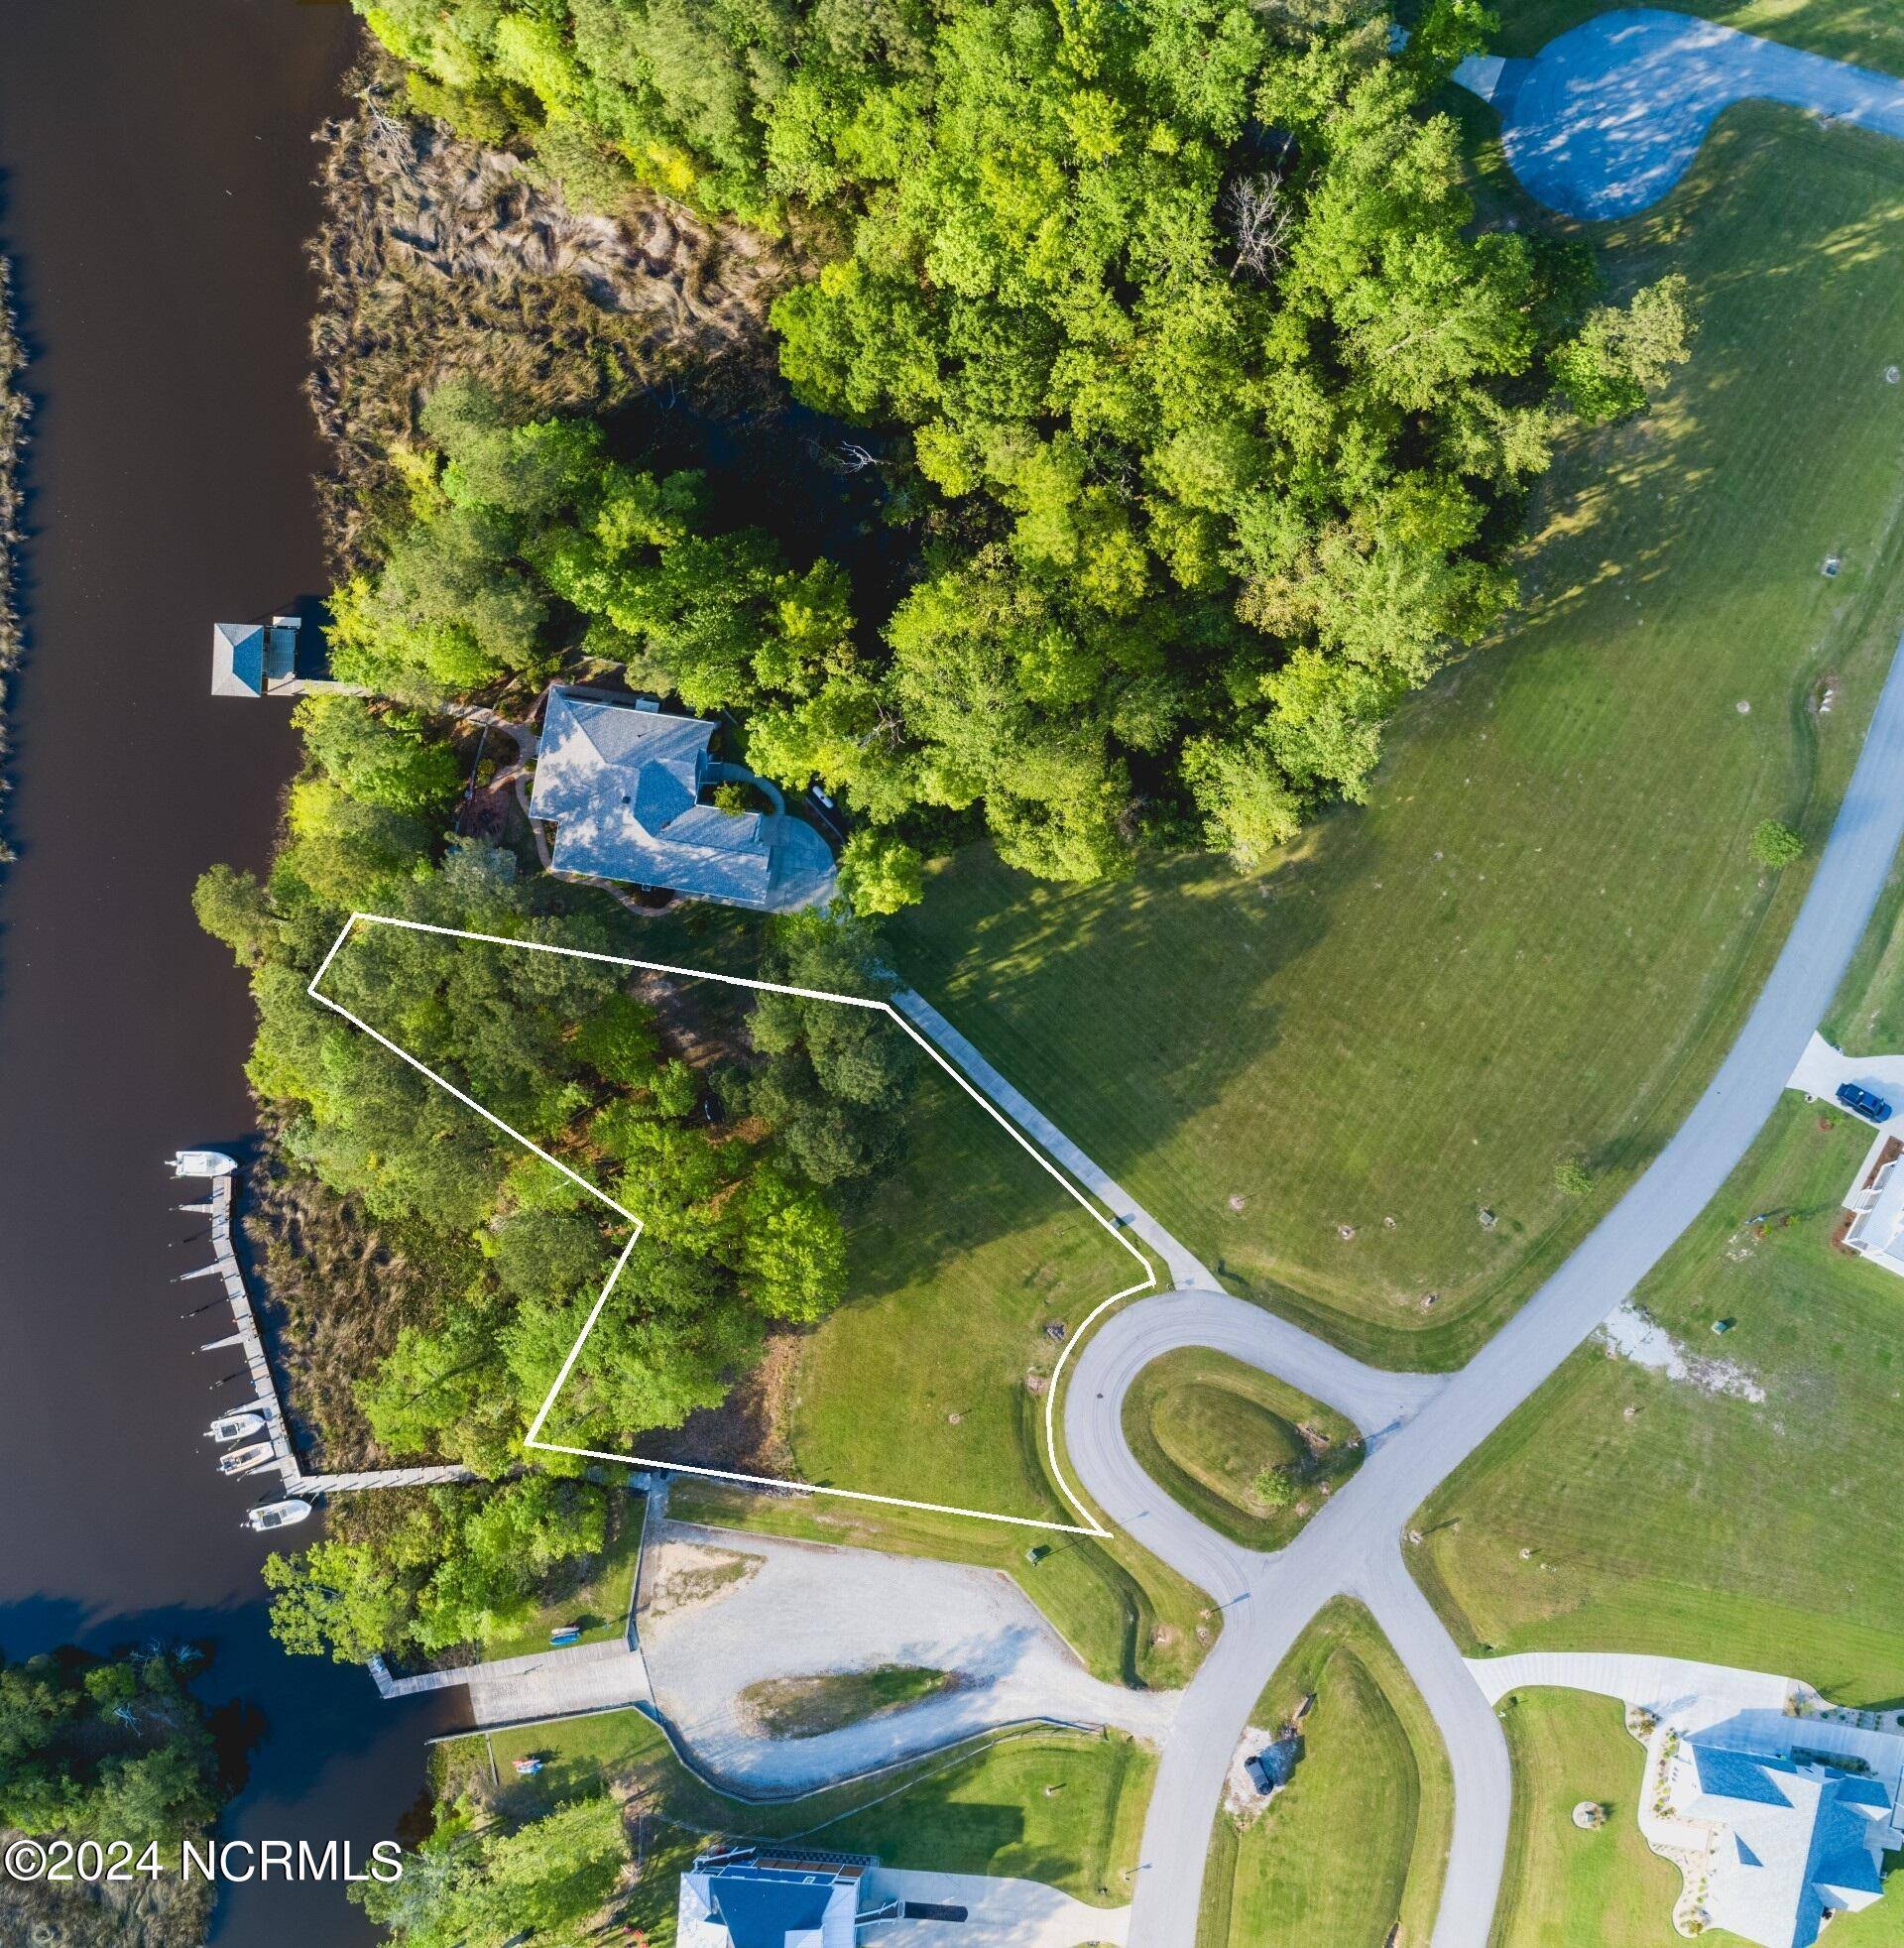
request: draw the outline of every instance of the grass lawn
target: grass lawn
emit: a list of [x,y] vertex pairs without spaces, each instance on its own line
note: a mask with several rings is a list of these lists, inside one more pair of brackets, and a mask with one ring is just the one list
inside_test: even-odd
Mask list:
[[681,1478],[670,1487],[669,1512],[678,1521],[990,1566],[1010,1573],[1093,1673],[1108,1682],[1171,1689],[1188,1681],[1221,1628],[1221,1616],[1197,1588],[1122,1536],[1101,1542],[1087,1537],[1045,1535],[952,1517],[774,1494],[755,1494],[732,1485]]
[[[468,1792],[514,1821],[536,1817],[580,1794],[612,1789],[626,1801],[644,1868],[617,1919],[646,1929],[653,1948],[673,1943],[678,1874],[714,1838],[804,1839],[827,1851],[872,1852],[898,1868],[1041,1879],[1091,1904],[1127,1903],[1156,1761],[1148,1749],[1122,1735],[1036,1732],[989,1736],[954,1754],[931,1757],[877,1779],[836,1788],[774,1806],[730,1799],[700,1784],[678,1765],[657,1726],[633,1709],[506,1733],[478,1734],[434,1747],[431,1781],[440,1800]],[[525,1780],[513,1772],[516,1758],[541,1758],[544,1770]]]
[[[1804,1677],[1843,1703],[1904,1702],[1904,1520],[1896,1495],[1904,1395],[1904,1280],[1829,1247],[1840,1201],[1868,1144],[1864,1128],[1788,1095],[1737,1171],[1635,1295],[1693,1354],[1720,1353],[1748,1371],[1767,1396],[1759,1405],[1583,1348],[1434,1495],[1412,1524],[1426,1532],[1413,1564],[1460,1638],[1495,1650],[1595,1647],[1684,1655]],[[1709,1328],[1721,1316],[1737,1320],[1721,1345]]]
[[1127,1396],[1122,1418],[1126,1437],[1145,1473],[1204,1522],[1243,1545],[1272,1551],[1290,1541],[1325,1499],[1353,1475],[1364,1454],[1355,1425],[1309,1397],[1249,1365],[1210,1350],[1189,1348],[1166,1354],[1142,1370]]
[[1068,1335],[1102,1299],[1142,1279],[1145,1271],[999,1124],[936,1066],[926,1066],[907,1110],[907,1162],[850,1225],[849,1299],[802,1341],[783,1420],[795,1478],[945,1505],[1071,1522],[1078,1518],[1050,1487],[1043,1461],[1045,1389],[1062,1344],[1045,1330],[1060,1321]]
[[[897,924],[900,968],[1089,1152],[1233,1285],[1368,1357],[1403,1366],[1464,1360],[1609,1204],[1676,1127],[1729,1040],[1795,911],[1806,869],[1766,882],[1747,856],[1749,830],[1767,814],[1795,823],[1816,847],[1829,825],[1904,615],[1904,391],[1882,377],[1904,354],[1904,146],[1750,104],[1725,118],[1682,186],[1656,211],[1599,232],[1617,288],[1683,270],[1704,317],[1694,357],[1647,419],[1584,440],[1564,456],[1531,508],[1521,608],[1500,640],[1437,680],[1396,722],[1368,805],[1324,817],[1270,873],[1241,880],[1221,860],[1181,859],[1096,889],[1039,886],[975,847],[934,866],[925,903]],[[1554,1173],[1570,1157],[1594,1172],[1589,1195],[1568,1199]],[[1828,679],[1838,696],[1827,718],[1811,708]],[[1786,10],[1851,21],[1858,8]]]
[[[1506,1866],[1490,1948],[1670,1948],[1681,1939],[1672,1927],[1672,1912],[1682,1885],[1678,1870],[1649,1851],[1635,1821],[1645,1750],[1624,1729],[1622,1707],[1614,1700],[1575,1691],[1543,1688],[1516,1693],[1502,1714],[1513,1765],[1514,1793]],[[1572,1808],[1585,1799],[1607,1807],[1606,1823],[1594,1831],[1573,1826]]]
[[1292,1780],[1257,1818],[1241,1829],[1222,1812],[1215,1826],[1197,1948],[1250,1948],[1266,1941],[1298,1941],[1336,1948],[1418,1948],[1432,1931],[1452,1827],[1453,1788],[1444,1751],[1426,1707],[1366,1609],[1339,1597],[1316,1618],[1270,1680],[1250,1720],[1266,1730],[1284,1724],[1307,1696],[1317,1700],[1302,1723],[1303,1754]]
[[484,1657],[493,1660],[548,1649],[550,1631],[570,1625],[582,1626],[582,1644],[616,1638],[626,1630],[643,1524],[643,1500],[632,1495],[619,1498],[616,1529],[601,1557],[582,1559],[589,1565],[582,1576],[532,1607],[522,1618],[483,1641]]
[[891,1663],[864,1670],[763,1680],[743,1688],[736,1702],[766,1736],[775,1739],[811,1738],[904,1708],[952,1688],[955,1674],[939,1669]]

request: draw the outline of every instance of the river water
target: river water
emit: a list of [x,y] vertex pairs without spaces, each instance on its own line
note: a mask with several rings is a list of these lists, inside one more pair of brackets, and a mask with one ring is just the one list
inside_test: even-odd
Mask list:
[[[251,618],[320,588],[323,562],[307,480],[319,457],[300,391],[311,292],[300,249],[317,216],[310,132],[332,105],[354,27],[345,8],[281,0],[0,0],[0,247],[14,257],[36,406],[26,596],[31,658],[13,687],[15,866],[0,877],[0,1645],[12,1657],[72,1638],[101,1648],[154,1636],[216,1640],[209,1694],[253,1709],[249,1785],[227,1829],[235,1837],[386,1838],[418,1791],[425,1714],[381,1704],[362,1670],[284,1656],[268,1641],[258,1567],[265,1545],[239,1526],[255,1491],[215,1479],[200,1431],[221,1399],[206,1388],[235,1362],[191,1352],[217,1314],[180,1319],[213,1288],[168,1282],[210,1255],[161,1162],[179,1145],[242,1146],[253,1124],[241,1073],[251,1020],[241,975],[192,922],[188,892],[210,861],[263,864],[295,748],[282,704],[208,696],[208,634],[214,620]],[[336,1887],[249,1888],[225,1897],[214,1939],[235,1948],[332,1948],[370,1933]]]

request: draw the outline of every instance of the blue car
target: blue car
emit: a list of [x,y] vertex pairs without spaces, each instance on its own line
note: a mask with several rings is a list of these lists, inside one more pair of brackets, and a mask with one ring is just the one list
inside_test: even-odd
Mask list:
[[1846,1082],[1839,1085],[1835,1093],[1839,1103],[1855,1114],[1874,1123],[1882,1123],[1892,1115],[1892,1106],[1872,1092],[1853,1083]]

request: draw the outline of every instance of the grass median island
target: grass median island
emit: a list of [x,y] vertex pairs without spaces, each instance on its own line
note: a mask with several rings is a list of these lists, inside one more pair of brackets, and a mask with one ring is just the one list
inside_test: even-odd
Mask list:
[[[1896,468],[1904,391],[1883,381],[1904,343],[1904,147],[1752,104],[1727,113],[1680,188],[1652,213],[1604,231],[1616,280],[1686,272],[1703,317],[1692,359],[1648,418],[1581,443],[1541,486],[1522,564],[1523,602],[1494,645],[1439,678],[1397,720],[1367,805],[1326,818],[1256,878],[1196,858],[1151,865],[1120,885],[1037,886],[975,847],[935,866],[921,907],[894,926],[900,968],[1082,1147],[1237,1288],[1371,1359],[1411,1367],[1465,1360],[1589,1227],[1684,1118],[1797,911],[1805,867],[1768,879],[1748,856],[1749,833],[1768,814],[1822,840],[1895,643],[1904,599],[1904,501]],[[1589,1166],[1590,1191],[1570,1198],[1555,1177],[1569,1157]],[[1812,708],[1828,681],[1837,693],[1828,718]]]
[[1185,1349],[1164,1355],[1143,1369],[1126,1397],[1122,1419],[1126,1438],[1147,1474],[1202,1521],[1245,1546],[1268,1550],[1285,1546],[1330,1494],[1350,1478],[1364,1457],[1358,1430],[1346,1418],[1262,1371],[1211,1350]]
[[1267,1731],[1285,1724],[1313,1697],[1301,1724],[1303,1751],[1291,1781],[1262,1809],[1239,1818],[1226,1810],[1217,1815],[1199,1924],[1198,1948],[1247,1948],[1266,1940],[1298,1940],[1342,1948],[1383,1948],[1388,1941],[1426,1942],[1433,1927],[1453,1822],[1453,1782],[1438,1733],[1424,1703],[1367,1610],[1341,1597],[1321,1611],[1266,1686],[1250,1722]]
[[[1651,1852],[1638,1830],[1636,1815],[1645,1750],[1624,1728],[1622,1706],[1615,1700],[1576,1691],[1542,1688],[1518,1692],[1503,1703],[1502,1720],[1511,1756],[1514,1789],[1506,1863],[1490,1948],[1669,1948],[1680,1939],[1671,1922],[1682,1880],[1674,1867]],[[1607,1810],[1605,1824],[1589,1830],[1573,1825],[1573,1807],[1592,1800]]]
[[677,1480],[670,1488],[669,1513],[674,1521],[988,1566],[1010,1574],[1093,1674],[1109,1682],[1165,1690],[1187,1683],[1221,1629],[1221,1617],[1204,1593],[1121,1535],[1106,1540],[1017,1529],[961,1518],[807,1497],[757,1493],[721,1482]]
[[[1590,1341],[1440,1489],[1411,1522],[1426,1538],[1411,1554],[1414,1569],[1469,1649],[1586,1648],[1672,1654],[1803,1677],[1843,1704],[1874,1704],[1904,1696],[1904,1523],[1895,1497],[1904,1389],[1904,1284],[1884,1271],[1831,1247],[1841,1199],[1869,1144],[1865,1127],[1788,1094],[1737,1170],[1634,1296],[1694,1360],[1725,1360],[1764,1393],[1762,1403],[1614,1358]],[[1734,1321],[1721,1340],[1710,1329],[1718,1319]]]
[[[654,1948],[672,1943],[678,1874],[713,1838],[801,1839],[827,1851],[870,1852],[895,1868],[1039,1879],[1093,1905],[1127,1903],[1156,1762],[1150,1749],[1125,1735],[1037,1731],[992,1735],[880,1775],[776,1804],[733,1799],[700,1783],[678,1763],[657,1725],[632,1709],[444,1742],[433,1749],[430,1782],[440,1807],[462,1799],[518,1830],[580,1798],[609,1793],[619,1800],[644,1864],[640,1878],[612,1909],[616,1921],[644,1928]],[[540,1770],[525,1777],[514,1770],[518,1760],[540,1761]]]
[[957,1673],[934,1668],[889,1663],[867,1669],[761,1680],[744,1688],[737,1697],[738,1708],[765,1736],[774,1739],[808,1739],[903,1709],[957,1687]]

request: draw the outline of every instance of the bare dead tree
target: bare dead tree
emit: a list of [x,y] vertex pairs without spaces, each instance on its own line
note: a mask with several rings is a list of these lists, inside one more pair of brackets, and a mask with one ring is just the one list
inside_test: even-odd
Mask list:
[[1224,192],[1223,205],[1233,227],[1237,255],[1231,277],[1245,271],[1266,282],[1280,270],[1287,238],[1297,214],[1283,194],[1283,176],[1279,167],[1234,181]]

